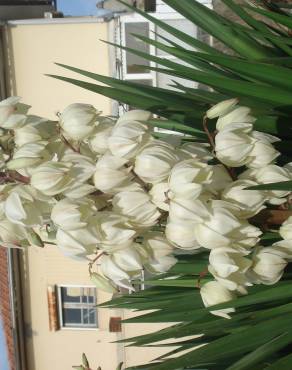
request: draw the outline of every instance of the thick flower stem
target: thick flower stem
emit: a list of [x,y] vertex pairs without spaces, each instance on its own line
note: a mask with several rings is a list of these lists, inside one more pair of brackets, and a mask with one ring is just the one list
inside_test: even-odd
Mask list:
[[286,221],[291,215],[292,217],[292,210],[278,210],[264,209],[255,216],[250,219],[249,221],[253,224],[266,226],[270,227],[272,225],[282,225],[284,221]]
[[30,180],[30,178],[22,175],[14,171],[8,171],[10,172],[1,173],[0,176],[0,182],[1,184],[5,183],[18,182],[25,184],[29,184]]

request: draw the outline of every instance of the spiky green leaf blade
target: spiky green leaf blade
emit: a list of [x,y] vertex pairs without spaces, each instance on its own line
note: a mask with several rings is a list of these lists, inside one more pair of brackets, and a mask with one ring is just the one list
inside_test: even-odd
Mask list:
[[270,356],[274,353],[285,347],[291,343],[292,343],[292,333],[286,332],[274,338],[268,342],[255,349],[255,350],[241,358],[241,359],[232,365],[225,370],[248,370],[252,368],[256,365],[261,361]]
[[277,190],[288,191],[292,191],[292,181],[285,181],[283,182],[272,183],[266,184],[258,185],[246,188],[248,189],[246,190]]
[[273,53],[255,40],[242,32],[236,31],[230,27],[230,22],[205,6],[196,1],[183,0],[179,1],[175,0],[165,0],[166,4],[170,6],[188,19],[196,25],[200,27],[241,55],[247,57],[254,59],[262,58],[266,56],[273,55]]

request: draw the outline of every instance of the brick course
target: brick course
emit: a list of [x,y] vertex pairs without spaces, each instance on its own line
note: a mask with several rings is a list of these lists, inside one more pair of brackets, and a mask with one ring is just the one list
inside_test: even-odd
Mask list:
[[0,311],[3,323],[4,332],[5,332],[9,361],[11,370],[16,370],[15,357],[14,349],[13,332],[13,327],[11,313],[10,297],[9,288],[8,266],[7,257],[8,254],[6,249],[0,246]]

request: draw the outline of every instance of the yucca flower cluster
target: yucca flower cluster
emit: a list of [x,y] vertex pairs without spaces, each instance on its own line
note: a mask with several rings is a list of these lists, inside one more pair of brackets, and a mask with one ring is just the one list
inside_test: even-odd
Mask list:
[[[19,98],[13,97],[0,102],[0,167],[1,195],[0,240],[4,247],[24,247],[32,245],[56,244],[65,255],[87,261],[92,280],[100,288],[113,293],[121,287],[132,289],[132,281],[139,278],[143,268],[154,274],[167,272],[177,262],[176,255],[182,253],[196,254],[204,250],[210,250],[208,272],[216,279],[201,286],[202,301],[208,306],[227,301],[247,293],[247,287],[256,284],[273,284],[279,281],[287,264],[292,256],[292,217],[279,228],[283,240],[269,247],[262,247],[259,242],[263,231],[250,220],[269,205],[280,206],[289,202],[289,191],[248,190],[254,185],[292,180],[291,163],[281,167],[274,163],[280,154],[272,145],[280,139],[253,129],[254,118],[249,108],[240,106],[235,98],[215,105],[206,113],[205,127],[210,143],[192,140],[175,146],[164,140],[156,139],[150,121],[152,117],[148,111],[135,110],[127,112],[119,118],[105,117],[90,104],[72,104],[59,114],[56,122],[28,114],[28,106],[19,103]],[[217,119],[216,132],[210,133],[207,127],[207,119]],[[226,316],[230,310],[214,313]]]

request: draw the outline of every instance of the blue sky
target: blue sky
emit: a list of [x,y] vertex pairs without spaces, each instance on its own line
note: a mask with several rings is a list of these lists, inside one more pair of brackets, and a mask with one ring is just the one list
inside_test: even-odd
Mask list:
[[3,370],[9,370],[8,360],[7,356],[6,345],[3,331],[1,317],[0,318],[0,369]]
[[97,1],[98,0],[57,0],[57,4],[58,10],[63,12],[65,14],[63,15],[78,16],[85,16],[96,15],[97,11],[96,5]]

